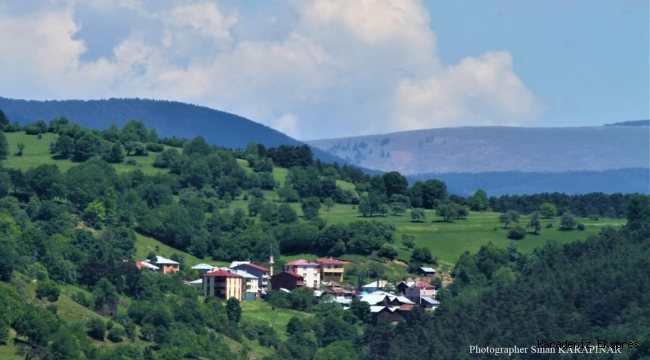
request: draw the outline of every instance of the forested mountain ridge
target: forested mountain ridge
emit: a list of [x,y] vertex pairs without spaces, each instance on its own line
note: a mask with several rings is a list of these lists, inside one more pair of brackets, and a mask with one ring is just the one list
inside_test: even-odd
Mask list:
[[[244,148],[250,141],[268,146],[290,145],[297,146],[303,143],[276,130],[243,117],[206,107],[171,101],[136,99],[78,100],[44,101],[10,99],[0,97],[0,107],[12,121],[17,121],[24,125],[41,120],[48,121],[55,118],[65,117],[70,121],[92,129],[106,129],[112,124],[121,126],[131,119],[142,120],[148,127],[155,127],[161,136],[174,136],[189,139],[199,135],[204,137],[209,143],[229,148]],[[344,163],[345,161],[318,149],[313,149],[315,157],[324,161]]]
[[493,126],[489,127],[465,127],[430,129],[366,136],[308,141],[311,145],[348,160],[355,165],[386,171],[395,170],[407,175],[431,173],[472,173],[512,171],[533,172],[596,171],[630,168],[648,168],[650,161],[650,135],[636,126],[616,126],[549,128],[533,128]]

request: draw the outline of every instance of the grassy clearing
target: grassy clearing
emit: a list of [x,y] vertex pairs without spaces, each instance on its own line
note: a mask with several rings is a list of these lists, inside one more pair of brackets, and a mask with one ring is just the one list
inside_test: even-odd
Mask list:
[[156,252],[156,248],[158,248],[157,254],[169,258],[175,254],[183,257],[186,264],[190,266],[193,266],[200,263],[207,263],[216,266],[229,266],[230,262],[214,261],[210,258],[200,259],[190,254],[173,248],[153,238],[136,233],[136,254],[135,258],[139,261],[146,259],[146,257],[151,251]]
[[[464,251],[476,252],[482,246],[490,242],[502,247],[507,247],[512,240],[507,238],[507,231],[498,220],[499,213],[485,212],[480,213],[472,212],[466,220],[457,220],[453,222],[444,222],[431,210],[426,210],[426,220],[418,223],[411,222],[409,213],[398,216],[393,216],[366,218],[361,217],[351,205],[337,205],[329,211],[321,211],[321,217],[327,220],[329,224],[342,223],[348,223],[359,220],[365,220],[387,222],[394,223],[397,229],[395,245],[398,249],[400,259],[408,260],[411,253],[402,247],[401,238],[404,233],[415,236],[416,246],[424,246],[429,248],[432,252],[442,263],[453,264]],[[578,240],[584,240],[590,236],[598,234],[603,227],[608,226],[621,227],[626,221],[622,219],[602,219],[595,221],[585,218],[578,218],[577,221],[585,225],[586,231],[559,231],[559,218],[543,220],[543,228],[539,235],[529,233],[524,240],[515,241],[519,250],[525,253],[530,253],[537,247],[542,246],[548,239],[561,243],[566,243]],[[519,223],[525,225],[529,219],[523,215]],[[544,227],[549,223],[553,224],[552,228]]]
[[[59,168],[61,172],[65,172],[74,166],[80,164],[67,160],[53,160],[49,151],[49,145],[57,139],[58,135],[50,133],[43,134],[40,140],[37,135],[28,135],[23,132],[5,133],[9,146],[10,156],[3,162],[3,166],[19,169],[23,171],[45,164],[56,164]],[[167,170],[152,167],[156,154],[151,152],[146,156],[130,156],[125,159],[133,159],[139,164],[135,166],[124,164],[111,164],[118,172],[130,171],[138,169],[147,174],[154,174],[163,172]],[[17,143],[22,142],[26,145],[22,156],[18,156],[14,155],[17,150]]]
[[303,312],[294,310],[278,308],[273,309],[270,304],[267,303],[262,300],[256,300],[252,301],[245,301],[241,303],[243,320],[262,322],[273,327],[283,341],[287,339],[286,333],[286,326],[291,317],[295,316],[301,319],[312,317],[314,315]]

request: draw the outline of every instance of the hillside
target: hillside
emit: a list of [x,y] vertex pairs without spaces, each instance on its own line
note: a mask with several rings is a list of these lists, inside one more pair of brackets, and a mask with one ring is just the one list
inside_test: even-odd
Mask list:
[[367,136],[309,141],[311,145],[364,167],[385,171],[395,170],[407,175],[431,173],[472,173],[513,171],[534,172],[597,171],[631,168],[647,168],[650,163],[650,138],[647,131],[640,131],[638,127],[628,126],[581,127],[569,128],[527,128],[494,126],[490,127],[467,127],[431,129]]
[[[65,117],[70,121],[92,129],[104,129],[113,124],[121,126],[131,119],[142,120],[148,127],[155,127],[161,137],[175,136],[189,139],[199,135],[203,136],[209,143],[230,148],[244,148],[250,142],[260,143],[266,146],[291,145],[299,145],[303,143],[267,126],[236,115],[204,107],[179,102],[138,99],[78,100],[47,101],[19,100],[0,97],[0,107],[12,122],[17,121],[24,125],[39,120],[49,121],[55,118]],[[313,149],[315,157],[324,161],[344,163],[342,160],[318,149]]]

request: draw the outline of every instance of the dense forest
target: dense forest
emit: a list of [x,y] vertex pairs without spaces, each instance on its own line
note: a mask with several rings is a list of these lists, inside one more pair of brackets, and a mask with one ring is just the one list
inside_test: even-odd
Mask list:
[[[538,346],[539,341],[588,341],[595,346],[601,339],[610,342],[634,342],[631,348],[625,345],[620,354],[598,355],[610,359],[646,359],[650,357],[650,246],[650,200],[643,196],[636,196],[631,200],[626,212],[629,224],[622,230],[603,229],[601,235],[588,240],[559,246],[550,242],[530,256],[522,256],[514,247],[504,250],[488,245],[475,254],[467,253],[460,258],[454,269],[454,282],[438,296],[444,301],[431,317],[416,312],[404,322],[393,328],[385,324],[369,329],[365,336],[373,352],[371,359],[411,359],[413,354],[427,354],[427,358],[452,359],[494,358],[494,354],[469,354],[469,346],[518,347]],[[512,356],[515,358],[542,358],[555,355],[534,355],[529,349],[527,355]],[[567,355],[566,358],[581,359],[583,354]]]
[[[283,335],[263,323],[242,320],[240,303],[199,297],[197,291],[182,282],[199,276],[178,257],[182,270],[171,276],[139,271],[134,265],[136,234],[145,234],[202,259],[267,261],[269,248],[277,255],[309,252],[324,256],[364,255],[391,249],[395,230],[389,223],[372,221],[377,214],[402,213],[409,209],[434,209],[445,218],[462,217],[468,210],[483,211],[491,207],[527,212],[552,201],[559,211],[577,211],[572,197],[544,194],[520,200],[491,198],[481,189],[468,198],[448,194],[446,183],[433,179],[409,185],[405,177],[395,171],[373,177],[354,167],[316,161],[309,146],[268,147],[253,143],[234,151],[209,144],[204,138],[160,137],[157,131],[136,120],[100,131],[84,128],[63,118],[20,126],[0,113],[0,127],[6,132],[23,131],[36,137],[48,132],[59,135],[49,146],[52,159],[69,159],[78,164],[65,172],[49,162],[26,170],[0,168],[0,317],[0,345],[12,340],[25,359],[245,359],[250,348],[243,346],[237,352],[228,344],[254,342],[272,353],[268,359],[365,359],[412,358],[413,350],[430,358],[463,358],[468,344],[527,344],[533,336],[554,337],[595,336],[646,343],[649,298],[647,281],[650,209],[646,195],[622,196],[620,202],[607,198],[616,216],[627,216],[628,224],[621,232],[606,228],[598,238],[561,247],[551,244],[527,257],[513,248],[504,250],[488,245],[475,254],[464,254],[453,269],[454,283],[439,294],[443,305],[433,316],[416,311],[396,327],[374,320],[367,304],[354,301],[348,311],[328,302],[318,302],[310,290],[272,293],[267,300],[277,308],[290,308],[312,314],[306,319],[292,318]],[[353,204],[359,209],[359,219],[346,224],[329,224],[319,216],[323,204]],[[73,291],[72,300],[95,315],[88,319],[73,319],[59,312],[58,301],[63,291]],[[125,163],[151,153],[160,172],[148,175],[139,169],[118,173],[111,164]],[[414,248],[410,266],[436,263],[425,248]],[[601,215],[602,195],[580,197],[590,211]],[[275,181],[273,167],[288,167],[285,183]],[[0,159],[10,155],[4,134],[0,131]],[[505,332],[507,315],[523,328]],[[628,355],[644,357],[648,350],[646,344]],[[232,206],[235,201],[246,201],[246,210]],[[301,219],[291,204],[299,204],[303,214]],[[537,314],[534,322],[523,316]],[[343,187],[336,181],[345,181],[351,186]],[[108,341],[114,346],[98,346]]]

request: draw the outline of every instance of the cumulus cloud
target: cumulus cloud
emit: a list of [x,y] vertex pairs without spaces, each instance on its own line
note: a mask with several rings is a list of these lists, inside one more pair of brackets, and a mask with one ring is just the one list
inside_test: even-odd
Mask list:
[[[295,137],[308,139],[458,125],[520,125],[538,120],[541,110],[539,102],[514,71],[512,54],[506,52],[489,52],[476,57],[468,57],[455,64],[442,64],[436,50],[436,37],[430,27],[431,15],[420,0],[287,0],[274,9],[278,14],[268,14],[268,8],[227,7],[217,1],[119,0],[60,1],[34,0],[28,7],[0,1],[0,47],[13,50],[3,54],[3,68],[0,72],[0,96],[39,99],[129,97],[158,98],[192,102],[236,113],[277,128]],[[106,30],[93,23],[93,17],[105,16],[120,21],[120,33],[99,44],[90,44],[84,37]],[[250,36],[252,27],[268,36]]]

